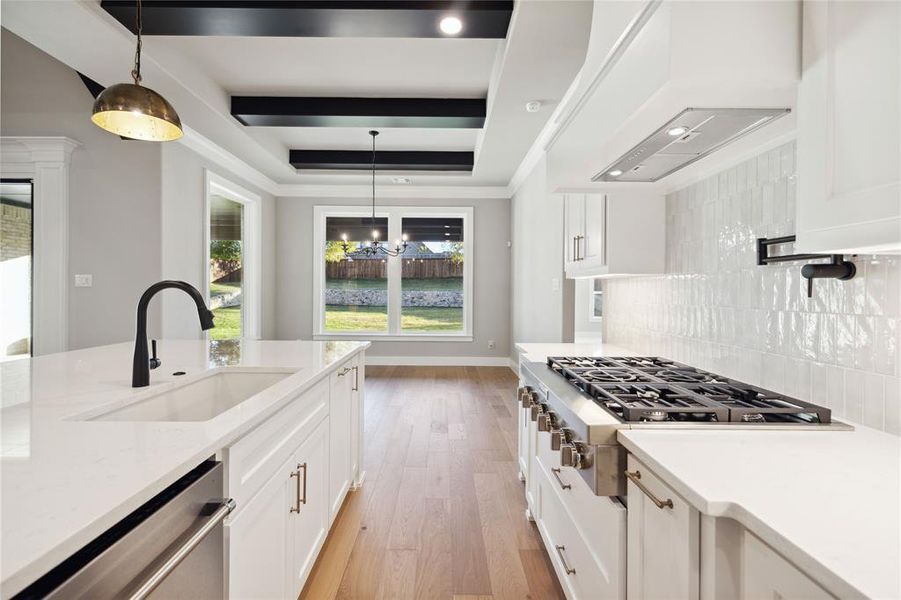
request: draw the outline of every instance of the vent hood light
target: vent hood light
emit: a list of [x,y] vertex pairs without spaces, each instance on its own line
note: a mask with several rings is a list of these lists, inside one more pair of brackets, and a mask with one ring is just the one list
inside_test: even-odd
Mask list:
[[706,109],[688,108],[680,113],[618,159],[591,178],[593,182],[615,181],[624,182],[655,182],[695,162],[737,139],[791,112],[788,108],[768,109]]

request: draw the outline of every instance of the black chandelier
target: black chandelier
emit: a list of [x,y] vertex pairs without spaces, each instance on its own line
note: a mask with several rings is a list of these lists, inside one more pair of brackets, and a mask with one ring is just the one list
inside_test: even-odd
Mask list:
[[389,256],[393,257],[401,255],[405,252],[408,246],[407,235],[403,234],[401,240],[395,240],[394,249],[387,248],[379,239],[379,232],[376,226],[375,184],[376,170],[376,137],[380,133],[374,129],[368,132],[372,138],[372,202],[371,229],[372,240],[367,244],[363,244],[355,250],[349,250],[348,237],[346,233],[342,235],[342,246],[345,258],[368,258],[382,256]]

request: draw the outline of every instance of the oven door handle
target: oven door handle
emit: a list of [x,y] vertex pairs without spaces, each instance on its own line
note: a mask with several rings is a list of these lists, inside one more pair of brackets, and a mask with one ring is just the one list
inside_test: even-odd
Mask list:
[[164,581],[185,558],[233,511],[236,505],[235,501],[229,498],[221,502],[218,507],[203,523],[193,530],[183,543],[167,554],[159,568],[146,578],[129,597],[130,600],[143,600]]

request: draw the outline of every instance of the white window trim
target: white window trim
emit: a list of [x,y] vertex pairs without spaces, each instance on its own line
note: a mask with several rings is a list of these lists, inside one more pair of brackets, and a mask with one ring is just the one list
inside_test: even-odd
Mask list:
[[[205,168],[205,192],[203,225],[204,263],[203,290],[204,296],[210,303],[210,241],[211,195],[215,194],[224,196],[243,205],[242,228],[242,263],[244,267],[242,274],[242,338],[260,339],[261,335],[262,242],[261,225],[261,200],[260,196]],[[204,335],[209,336],[208,330]]]
[[327,217],[364,217],[372,215],[367,206],[314,206],[314,229],[313,242],[314,278],[313,295],[314,317],[313,340],[342,339],[393,341],[414,341],[471,342],[473,338],[473,266],[474,260],[473,207],[380,206],[376,210],[376,218],[388,218],[387,244],[401,237],[401,219],[420,217],[464,218],[464,330],[458,333],[438,333],[418,332],[404,333],[400,330],[401,296],[400,257],[387,257],[389,317],[389,327],[387,332],[325,332],[325,263],[323,255],[325,245],[326,221]]
[[3,178],[32,179],[33,216],[32,293],[32,356],[68,351],[68,282],[69,278],[68,217],[68,178],[71,153],[82,144],[72,139],[60,137],[3,136],[0,139],[0,174]]

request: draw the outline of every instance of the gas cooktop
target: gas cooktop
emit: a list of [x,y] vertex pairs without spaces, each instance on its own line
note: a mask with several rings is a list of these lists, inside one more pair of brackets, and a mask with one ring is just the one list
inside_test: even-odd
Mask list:
[[684,422],[737,423],[827,424],[831,422],[831,413],[829,409],[659,357],[631,357],[549,357],[547,361],[550,368],[593,399],[599,405],[624,422]]

